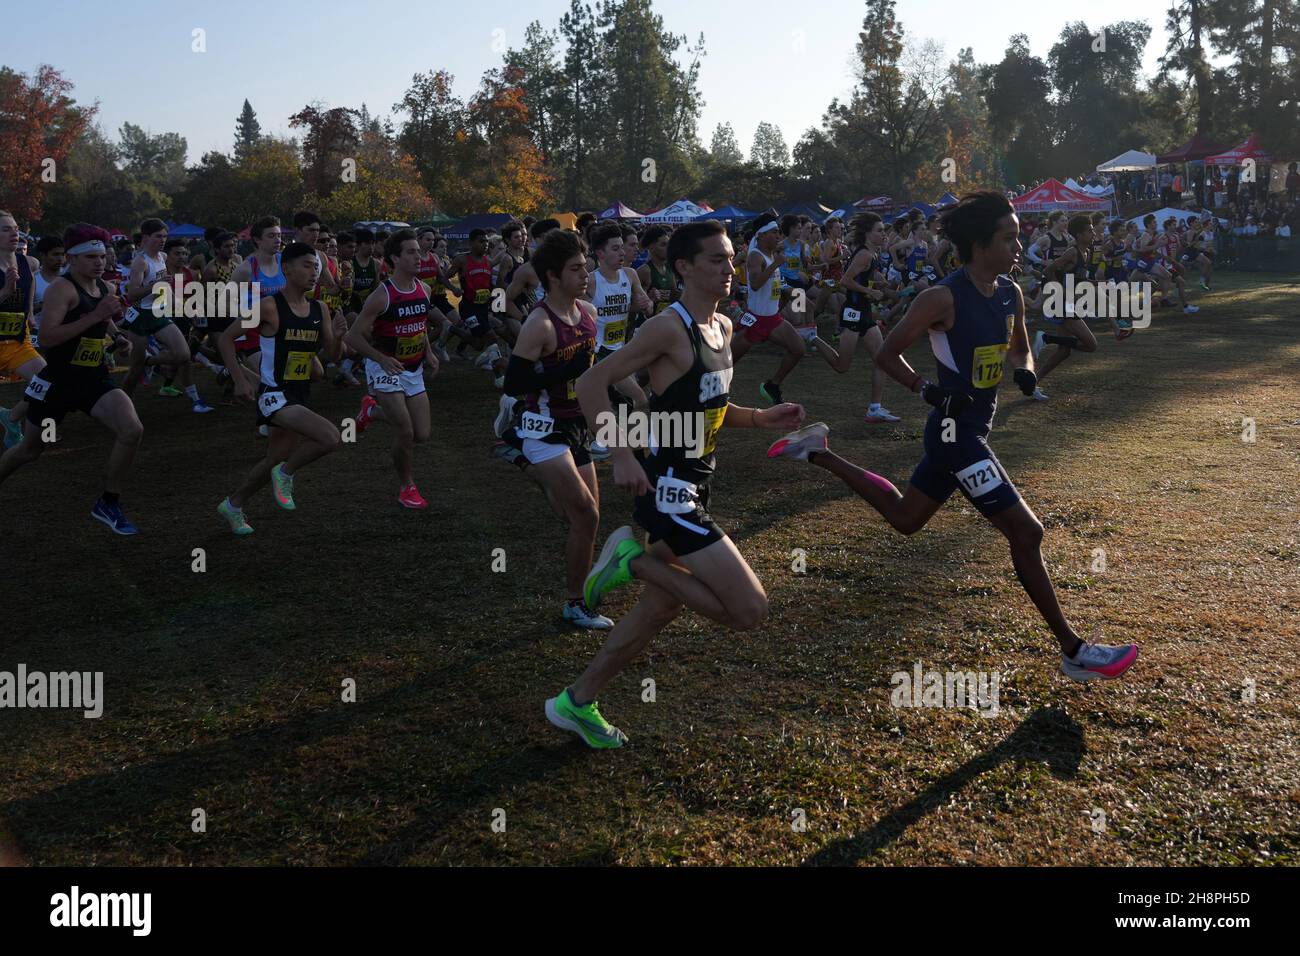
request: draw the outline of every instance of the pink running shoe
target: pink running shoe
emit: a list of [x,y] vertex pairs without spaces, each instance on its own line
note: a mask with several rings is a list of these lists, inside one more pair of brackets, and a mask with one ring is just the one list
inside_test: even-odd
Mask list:
[[370,424],[375,410],[377,406],[377,402],[371,395],[367,394],[362,399],[359,411],[357,417],[357,433],[362,434]]
[[398,499],[400,504],[404,507],[410,509],[426,509],[428,505],[427,501],[421,496],[416,486],[412,484],[401,489]]

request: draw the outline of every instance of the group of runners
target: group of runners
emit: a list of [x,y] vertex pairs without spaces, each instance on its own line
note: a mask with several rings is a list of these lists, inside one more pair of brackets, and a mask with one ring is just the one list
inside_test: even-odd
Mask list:
[[[38,243],[32,258],[22,249],[15,219],[0,211],[0,369],[26,380],[23,401],[0,415],[7,433],[0,482],[41,456],[68,411],[82,411],[114,434],[105,483],[91,515],[121,535],[137,533],[118,497],[145,432],[135,402],[152,379],[162,394],[187,397],[197,415],[213,411],[194,380],[206,367],[227,400],[255,402],[257,430],[266,438],[266,455],[215,509],[238,536],[253,533],[244,508],[268,482],[277,507],[295,509],[294,480],[301,470],[341,447],[341,426],[312,410],[312,383],[365,389],[353,424],[360,434],[380,423],[389,429],[398,503],[405,508],[427,508],[415,481],[415,446],[432,435],[426,380],[459,356],[474,362],[499,390],[492,451],[538,486],[565,528],[563,618],[578,627],[608,631],[604,645],[579,676],[544,705],[548,718],[594,747],[619,747],[627,738],[599,714],[596,696],[684,607],[739,631],[759,625],[768,611],[763,585],[711,514],[710,490],[722,428],[765,428],[789,433],[772,444],[767,457],[807,463],[836,477],[902,534],[915,533],[957,489],[1006,537],[1017,576],[1061,646],[1063,672],[1078,680],[1118,677],[1135,661],[1138,648],[1082,642],[1060,608],[1040,551],[1043,529],[987,443],[1004,368],[1024,395],[1044,399],[1038,382],[1068,355],[1098,347],[1084,316],[1048,315],[1049,328],[1030,339],[1025,319],[1051,282],[1115,279],[1188,304],[1183,274],[1195,270],[1208,290],[1214,258],[1214,225],[1134,229],[1081,216],[1053,216],[1023,252],[1020,222],[1003,194],[972,193],[939,217],[907,216],[889,225],[872,212],[818,226],[805,217],[760,215],[735,242],[715,220],[638,229],[586,215],[570,230],[553,219],[507,223],[498,234],[470,232],[466,251],[454,256],[434,229],[329,232],[313,212],[295,214],[293,241],[285,246],[280,221],[270,215],[250,224],[246,259],[232,233],[212,232],[204,261],[156,219],[141,224],[137,253],[124,263],[106,231],[83,222]],[[782,396],[789,375],[811,349],[839,374],[850,371],[860,339],[871,361],[866,423],[900,421],[882,402],[889,379],[929,404],[922,457],[904,490],[829,450],[829,429]],[[735,403],[731,387],[734,365],[764,341],[781,353],[753,408]],[[607,460],[616,486],[633,494],[632,525],[619,527],[596,552],[602,505],[596,462]],[[660,421],[699,422],[669,441],[652,428],[646,441],[596,441],[596,424],[618,420],[620,411]],[[638,602],[616,622],[598,612],[608,593],[640,579]],[[925,334],[937,360],[933,381],[911,368],[902,353]],[[208,296],[204,310],[191,311],[172,293],[188,283]],[[1134,334],[1124,319],[1110,319],[1117,341]]]

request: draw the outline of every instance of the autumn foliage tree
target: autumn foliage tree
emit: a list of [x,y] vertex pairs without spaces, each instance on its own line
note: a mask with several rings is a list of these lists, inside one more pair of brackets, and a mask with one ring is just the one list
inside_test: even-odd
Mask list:
[[41,65],[32,76],[18,73],[6,67],[0,67],[0,207],[10,211],[20,220],[40,219],[47,188],[55,182],[72,146],[87,128],[97,111],[97,106],[81,107],[68,95],[73,85],[51,66]]

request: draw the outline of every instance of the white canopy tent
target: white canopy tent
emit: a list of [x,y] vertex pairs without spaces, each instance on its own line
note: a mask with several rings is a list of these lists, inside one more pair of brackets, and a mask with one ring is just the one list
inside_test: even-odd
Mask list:
[[681,199],[658,211],[644,216],[641,220],[643,224],[680,224],[685,223],[705,214],[710,211],[686,199]]
[[[1143,219],[1148,215],[1154,215],[1158,227],[1168,218],[1174,218],[1184,225],[1187,220],[1194,216],[1200,219],[1212,218],[1213,214],[1207,210],[1193,210],[1176,209],[1172,207],[1164,207],[1152,213],[1142,214],[1127,221],[1141,228]],[[1218,218],[1218,223],[1223,226],[1227,226],[1227,219]]]
[[1096,167],[1096,171],[1113,173],[1122,172],[1143,172],[1153,169],[1157,163],[1155,155],[1134,149],[1131,149]]

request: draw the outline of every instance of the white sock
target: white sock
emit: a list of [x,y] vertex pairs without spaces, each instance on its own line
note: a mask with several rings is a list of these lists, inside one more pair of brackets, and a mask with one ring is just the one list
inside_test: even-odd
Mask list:
[[199,393],[196,386],[192,385],[185,387],[184,391],[186,395],[196,404],[201,401]]
[[881,406],[879,402],[874,402],[869,405],[868,412],[875,412],[880,410]]

